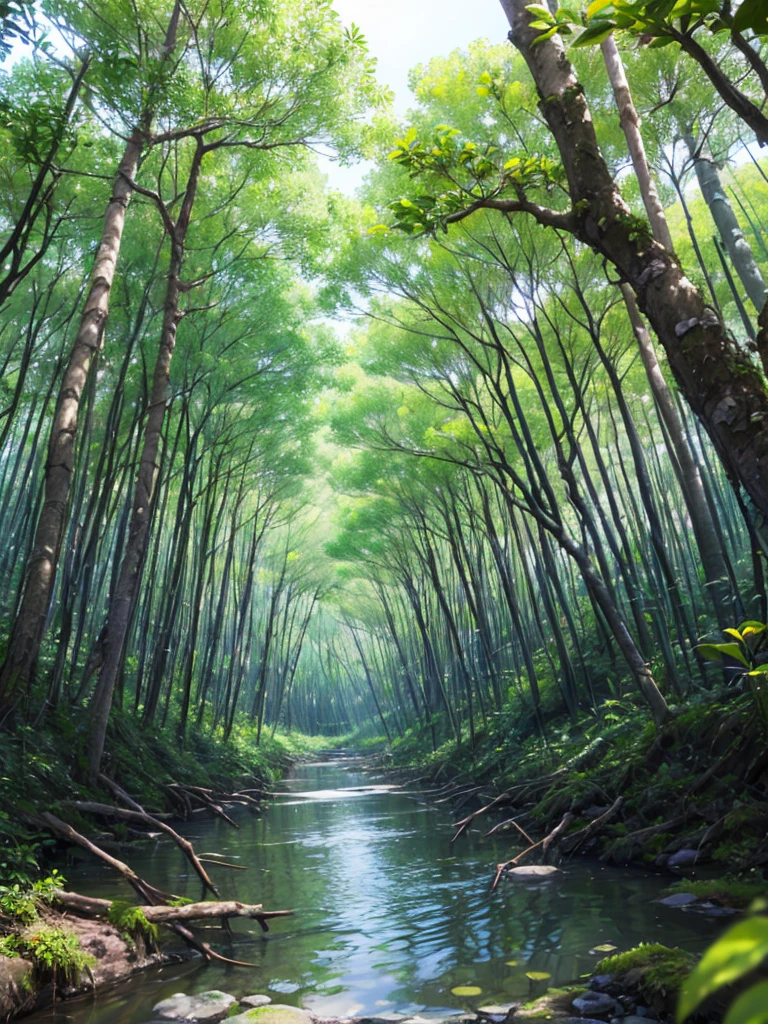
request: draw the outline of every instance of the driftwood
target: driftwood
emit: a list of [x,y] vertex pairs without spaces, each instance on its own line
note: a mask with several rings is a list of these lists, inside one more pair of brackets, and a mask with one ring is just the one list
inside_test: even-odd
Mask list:
[[507,827],[512,826],[518,831],[529,844],[533,844],[534,840],[517,824],[516,818],[510,818],[498,824],[484,834],[484,838],[487,838],[502,830],[506,830]]
[[218,897],[219,893],[195,852],[192,843],[180,835],[172,828],[164,822],[159,820],[141,809],[127,809],[89,801],[73,801],[68,804],[80,812],[114,818],[125,821],[141,822],[155,828],[172,839],[183,852],[200,878],[205,888]]
[[49,812],[43,812],[39,818],[54,833],[82,847],[120,873],[144,902],[154,905],[165,904],[171,901],[174,897],[170,894],[163,892],[141,878],[126,864],[99,847],[66,823],[62,821]]
[[[147,905],[140,908],[148,922],[155,924],[167,924],[220,919],[245,918],[257,921],[265,932],[269,930],[268,921],[275,918],[293,915],[293,911],[264,911],[262,904],[252,905],[245,904],[235,901],[213,901],[174,906]],[[57,889],[55,896],[57,902],[72,912],[91,917],[106,917],[113,904],[111,900],[89,897]]]
[[176,783],[170,783],[165,787],[171,794],[176,796],[191,809],[191,799],[196,799],[211,810],[215,815],[221,818],[236,829],[240,827],[211,796],[210,791],[200,787],[183,785]]
[[[129,866],[105,851],[70,826],[49,812],[45,812],[35,819],[29,817],[30,821],[42,822],[54,833],[82,847],[120,873],[139,896],[143,903],[158,908],[171,902],[175,897],[156,888],[136,874]],[[254,967],[256,965],[227,958],[213,950],[208,944],[197,938],[191,930],[180,920],[171,920],[166,924],[189,945],[200,953],[208,960],[212,959],[233,965]]]

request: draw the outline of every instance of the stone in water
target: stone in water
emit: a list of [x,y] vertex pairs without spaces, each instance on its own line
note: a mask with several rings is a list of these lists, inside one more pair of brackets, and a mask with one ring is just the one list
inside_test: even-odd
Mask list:
[[201,1024],[213,1024],[226,1018],[228,1010],[238,1002],[233,996],[217,990],[214,990],[191,996],[181,993],[176,994],[153,1007],[153,1012],[164,1019],[180,1021],[195,1021]]
[[559,869],[553,866],[541,865],[532,865],[530,866],[516,867],[508,870],[507,873],[509,877],[520,880],[530,880],[535,881],[548,879],[561,873]]

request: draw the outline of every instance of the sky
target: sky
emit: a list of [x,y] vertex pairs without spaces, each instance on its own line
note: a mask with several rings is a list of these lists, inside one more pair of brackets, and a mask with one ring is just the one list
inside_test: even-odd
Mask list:
[[[493,43],[504,42],[509,27],[498,0],[335,0],[334,6],[344,22],[357,24],[366,37],[371,55],[378,59],[377,78],[395,92],[395,110],[404,114],[412,99],[407,84],[409,70],[437,55],[445,55],[477,38],[484,37]],[[339,168],[324,162],[331,186],[349,192],[360,184],[365,167]]]

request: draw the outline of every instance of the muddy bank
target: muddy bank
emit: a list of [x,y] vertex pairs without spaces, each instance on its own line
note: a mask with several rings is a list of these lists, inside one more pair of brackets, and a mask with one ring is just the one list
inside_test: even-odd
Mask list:
[[121,932],[107,921],[83,918],[72,914],[47,911],[34,926],[60,930],[77,937],[80,949],[91,961],[87,969],[79,973],[76,980],[55,981],[51,974],[32,959],[22,956],[14,957],[0,956],[0,1019],[7,1021],[16,1016],[22,1016],[47,1006],[61,998],[69,998],[95,991],[112,984],[126,979],[141,970],[182,959],[182,954],[148,949],[145,943]]

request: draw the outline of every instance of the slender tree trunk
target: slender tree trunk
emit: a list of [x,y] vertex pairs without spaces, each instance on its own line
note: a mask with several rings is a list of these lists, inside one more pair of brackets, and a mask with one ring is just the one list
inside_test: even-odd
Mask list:
[[[0,701],[4,700],[20,685],[26,685],[34,673],[44,633],[67,516],[74,464],[80,404],[94,356],[101,347],[116,266],[119,255],[127,208],[147,133],[151,125],[153,114],[150,104],[128,141],[115,177],[112,196],[107,206],[100,240],[77,336],[61,382],[48,445],[43,502],[26,568],[22,601],[12,629],[5,660],[0,670]],[[176,3],[163,46],[163,59],[169,58],[175,48],[181,7]]]
[[724,246],[747,294],[757,312],[761,312],[766,302],[766,285],[761,272],[725,193],[717,167],[704,141],[696,141],[691,131],[684,133],[683,138],[690,154],[701,191]]
[[88,755],[89,773],[95,777],[100,767],[113,695],[124,652],[125,643],[141,579],[141,570],[145,559],[160,458],[160,443],[167,405],[171,363],[176,342],[184,249],[205,150],[202,140],[198,138],[178,219],[171,232],[171,251],[160,344],[153,374],[153,380],[127,540],[118,578],[111,595],[103,637],[104,658],[96,687],[89,706],[91,718]]
[[569,222],[574,235],[608,260],[631,285],[643,310],[665,349],[676,380],[694,412],[702,419],[732,478],[740,481],[761,511],[768,516],[768,418],[768,394],[763,377],[685,275],[671,253],[639,232],[600,152],[586,98],[558,36],[538,42],[539,31],[530,25],[535,19],[524,0],[500,0],[511,25],[510,39],[525,59],[541,97],[541,109],[561,155],[573,207]]

